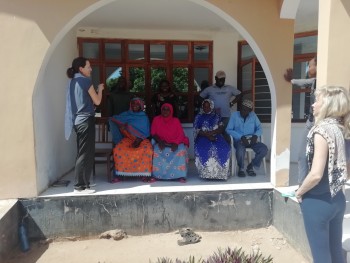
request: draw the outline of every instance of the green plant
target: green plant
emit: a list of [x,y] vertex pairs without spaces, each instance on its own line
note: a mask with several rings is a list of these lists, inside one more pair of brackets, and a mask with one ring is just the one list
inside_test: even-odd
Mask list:
[[182,261],[178,259],[174,261],[168,258],[160,258],[154,263],[273,263],[273,258],[269,255],[266,259],[261,253],[245,254],[242,248],[236,249],[238,248],[232,249],[228,247],[223,251],[220,249],[207,259],[205,260],[199,259],[197,262],[194,257],[190,256],[188,261]]

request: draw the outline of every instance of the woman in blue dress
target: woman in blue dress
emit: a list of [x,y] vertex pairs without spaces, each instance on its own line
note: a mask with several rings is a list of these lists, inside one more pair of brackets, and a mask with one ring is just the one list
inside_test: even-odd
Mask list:
[[200,112],[196,117],[194,123],[194,142],[195,164],[199,173],[200,178],[209,179],[218,179],[227,180],[229,176],[230,160],[231,150],[229,145],[224,138],[222,134],[224,130],[224,127],[220,117],[214,110],[214,104],[212,100],[207,99],[203,101]]

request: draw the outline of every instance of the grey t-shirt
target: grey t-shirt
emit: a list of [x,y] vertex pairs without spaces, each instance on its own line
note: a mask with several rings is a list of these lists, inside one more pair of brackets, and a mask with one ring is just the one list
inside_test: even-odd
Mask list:
[[200,94],[201,97],[205,99],[208,98],[214,102],[214,106],[217,114],[218,113],[221,117],[230,117],[231,114],[230,109],[230,100],[232,96],[236,96],[240,94],[241,92],[237,89],[234,87],[229,85],[225,85],[221,88],[216,86],[217,85],[212,85],[203,90]]
[[88,92],[89,88],[91,87],[92,83],[91,79],[86,77],[77,77],[72,79],[70,89],[71,104],[72,108],[72,113],[74,117],[74,124],[77,125],[82,123],[87,120],[90,116],[94,116],[94,107],[93,102]]

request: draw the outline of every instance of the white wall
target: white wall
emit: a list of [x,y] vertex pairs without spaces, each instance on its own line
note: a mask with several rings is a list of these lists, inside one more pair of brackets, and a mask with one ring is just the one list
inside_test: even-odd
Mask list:
[[66,76],[66,69],[71,66],[72,59],[77,56],[76,34],[75,29],[68,33],[58,45],[54,48],[49,50],[45,61],[42,67],[42,79],[38,79],[36,85],[33,98],[35,143],[37,172],[37,180],[38,184],[37,188],[39,193],[46,189],[49,185],[73,168],[76,152],[75,133],[67,143],[64,136],[65,93],[68,79]]

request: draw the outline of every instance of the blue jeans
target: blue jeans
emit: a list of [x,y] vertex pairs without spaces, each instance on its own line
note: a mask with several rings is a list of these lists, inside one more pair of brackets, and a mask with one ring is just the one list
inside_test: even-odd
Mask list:
[[[261,164],[262,160],[266,155],[268,151],[268,149],[266,145],[260,142],[258,142],[253,145],[248,148],[250,148],[254,151],[255,155],[254,159],[252,161],[253,166],[258,168]],[[242,143],[241,141],[234,141],[234,146],[236,150],[236,155],[237,163],[240,169],[244,169],[244,160],[246,152],[246,148]]]
[[305,194],[300,205],[303,216],[305,229],[314,261],[314,263],[345,263],[345,260],[343,256],[342,245],[342,226],[345,209],[345,197],[341,189],[332,199],[330,193],[318,195]]

